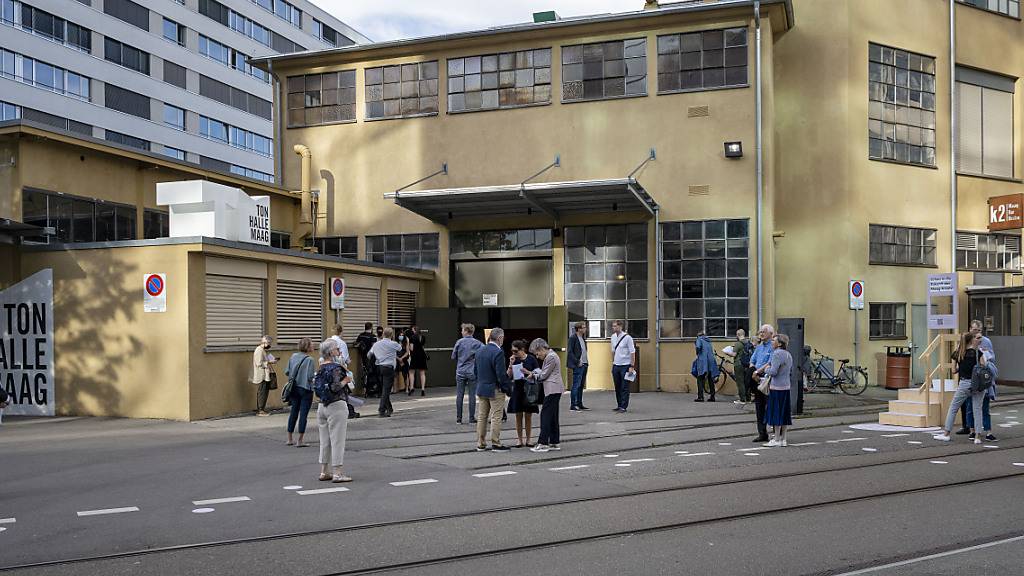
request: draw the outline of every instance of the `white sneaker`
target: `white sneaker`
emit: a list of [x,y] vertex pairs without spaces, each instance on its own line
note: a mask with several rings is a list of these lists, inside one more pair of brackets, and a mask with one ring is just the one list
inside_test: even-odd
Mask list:
[[940,441],[947,442],[951,441],[951,437],[947,434],[943,433],[941,434],[935,435],[934,434],[933,439]]
[[764,447],[776,447],[781,445],[782,444],[774,439],[773,439],[768,442],[768,443],[764,444]]
[[976,437],[974,440],[974,444],[978,445],[982,444],[982,442],[981,438]]
[[780,444],[783,447],[787,447],[787,441],[784,439],[783,439]]
[[740,400],[734,400],[733,403],[739,405],[745,405],[746,403]]
[[537,444],[537,445],[531,448],[530,449],[531,452],[540,453],[545,453],[549,451],[549,448],[545,445],[541,444]]

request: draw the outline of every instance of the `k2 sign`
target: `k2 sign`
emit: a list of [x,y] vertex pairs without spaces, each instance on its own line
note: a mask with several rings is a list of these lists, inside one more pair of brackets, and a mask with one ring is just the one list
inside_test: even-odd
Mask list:
[[1018,229],[1024,227],[1024,212],[1022,212],[1022,205],[1024,205],[1024,194],[1013,194],[989,198],[988,202],[989,206],[989,223],[988,227],[990,231],[996,231]]

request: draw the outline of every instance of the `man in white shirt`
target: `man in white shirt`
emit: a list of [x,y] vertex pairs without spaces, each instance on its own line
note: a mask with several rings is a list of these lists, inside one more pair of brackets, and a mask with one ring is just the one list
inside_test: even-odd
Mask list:
[[[612,362],[612,375],[616,394],[617,406],[614,411],[618,413],[625,413],[628,408],[630,390],[629,389],[631,383],[636,377],[636,348],[632,337],[625,332],[623,320],[615,320],[612,324],[613,334],[611,338]],[[627,380],[627,374],[632,376]]]

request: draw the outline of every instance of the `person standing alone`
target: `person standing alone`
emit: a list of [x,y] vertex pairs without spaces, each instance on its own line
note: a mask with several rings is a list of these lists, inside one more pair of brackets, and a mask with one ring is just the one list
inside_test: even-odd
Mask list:
[[269,391],[277,388],[275,366],[277,360],[269,350],[274,340],[270,335],[264,335],[253,353],[253,360],[252,383],[258,385],[257,396],[257,416],[269,416],[266,407]]
[[[503,410],[507,397],[512,391],[512,382],[507,372],[507,367],[503,349],[504,331],[500,328],[493,328],[488,337],[488,344],[477,351],[475,360],[477,407],[477,451],[510,451],[509,447],[502,445],[500,438]],[[489,448],[486,443],[486,433],[489,424],[491,431],[491,441]]]
[[567,366],[572,372],[572,384],[570,392],[570,411],[590,410],[582,403],[582,395],[586,385],[586,379],[589,362],[586,338],[588,330],[587,322],[581,321],[574,324],[574,332],[569,339],[567,355]]
[[456,407],[457,423],[463,423],[463,404],[465,393],[469,393],[469,405],[470,423],[476,423],[475,411],[476,405],[475,391],[476,385],[476,375],[475,362],[476,354],[483,345],[480,341],[473,337],[475,330],[475,326],[469,323],[465,323],[461,325],[462,337],[455,343],[451,358],[456,361]]
[[[612,324],[613,335],[610,342],[612,353],[612,374],[616,395],[617,406],[614,412],[625,413],[628,408],[631,382],[636,378],[636,349],[632,336],[626,333],[623,320],[615,320]],[[631,379],[626,377],[632,375]]]

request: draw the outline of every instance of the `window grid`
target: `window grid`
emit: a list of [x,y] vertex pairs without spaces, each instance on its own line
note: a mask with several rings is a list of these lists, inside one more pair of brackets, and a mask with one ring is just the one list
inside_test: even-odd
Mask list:
[[0,0],[0,22],[7,25],[18,27],[25,31],[88,53],[91,49],[91,31],[88,29],[43,11],[14,0]]
[[[105,201],[31,189],[24,189],[22,197],[22,222],[41,227],[54,227],[55,233],[52,240],[64,243],[97,242],[125,240],[134,240],[136,236],[136,206],[114,203]],[[25,238],[28,242],[50,243],[50,236]]]
[[310,126],[344,122],[352,122],[356,120],[356,70],[343,70],[343,71],[287,77],[288,93],[287,101],[288,111],[288,127]]
[[370,68],[365,69],[365,85],[366,119],[381,119],[409,117],[438,114],[438,60],[425,62]]
[[935,58],[877,44],[869,43],[869,158],[935,167]]
[[456,112],[508,108],[551,103],[551,48],[536,49],[457,58],[447,59],[448,113]]
[[936,229],[869,224],[869,264],[875,264],[936,267],[936,247],[937,233]]
[[960,3],[976,7],[984,10],[1001,14],[1014,18],[1020,18],[1020,4],[1019,0],[956,0]]
[[906,303],[869,303],[869,337],[876,339],[906,339]]
[[490,254],[494,255],[509,254],[522,251],[550,251],[552,247],[552,230],[547,228],[533,229],[451,232],[449,238],[449,251],[452,259],[467,258],[475,258],[481,255]]
[[200,115],[200,136],[228,144],[234,147],[246,150],[267,157],[272,157],[272,142],[270,138],[230,125],[215,119]]
[[749,326],[749,219],[733,219],[727,220],[687,221],[663,223],[661,249],[662,268],[660,282],[661,306],[659,312],[662,338],[694,338],[701,332],[712,338],[728,338],[739,329],[747,330]]
[[290,233],[271,230],[270,246],[274,248],[286,249],[290,249],[290,245],[291,237]]
[[748,85],[748,32],[746,27],[734,28],[658,36],[658,93],[661,94]]
[[344,237],[323,237],[317,239],[317,247],[320,254],[337,256],[342,258],[357,259],[358,255],[358,236],[346,236]]
[[171,127],[182,131],[186,131],[185,122],[185,112],[183,109],[164,103],[164,124]]
[[204,35],[199,35],[199,53],[226,66],[258,79],[266,83],[270,83],[270,78],[268,73],[258,68],[251,66],[247,61],[247,55],[235,49],[221,43]]
[[996,271],[1017,272],[1021,270],[1021,236],[1002,234],[984,234],[964,232],[957,232],[956,239],[956,265],[958,270],[975,271]]
[[20,106],[6,102],[0,101],[0,121],[14,120],[21,118],[21,110]]
[[571,102],[597,100],[629,96],[639,96],[647,94],[646,75],[646,38],[641,38],[589,44],[562,46],[562,102]]
[[416,234],[380,235],[366,237],[366,253],[365,260],[384,264],[405,266],[414,268],[437,269],[439,262],[439,234],[435,233]]
[[637,338],[648,338],[648,289],[647,224],[631,224],[627,225],[565,227],[565,278],[564,299],[570,321],[600,321],[600,333],[591,332],[590,337],[607,339],[611,333],[611,321],[618,319],[627,320],[627,330]]
[[90,101],[90,82],[89,78],[53,65],[13,52],[0,49],[0,76],[5,77],[67,96],[86,101]]
[[164,38],[181,46],[185,46],[186,42],[185,37],[187,28],[174,21],[164,17],[163,20],[163,36]]
[[167,146],[165,145],[163,148],[163,154],[181,161],[186,161],[186,155],[185,151]]
[[107,37],[104,40],[104,57],[106,60],[141,73],[148,75],[150,74],[150,55],[146,52]]
[[274,176],[271,174],[252,169],[237,165],[232,164],[229,169],[230,173],[252,179],[264,182],[273,183],[275,182]]

